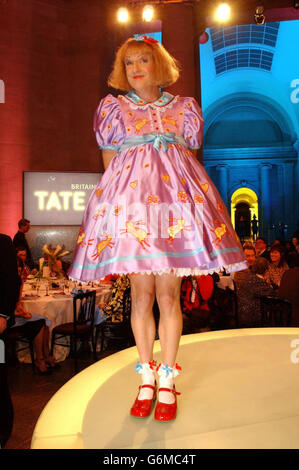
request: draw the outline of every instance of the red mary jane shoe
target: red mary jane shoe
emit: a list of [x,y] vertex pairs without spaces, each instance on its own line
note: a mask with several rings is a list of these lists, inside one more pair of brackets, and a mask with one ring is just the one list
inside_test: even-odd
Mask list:
[[156,397],[156,386],[155,386],[147,384],[139,386],[139,390],[142,388],[151,388],[154,392],[153,397],[152,399],[138,400],[138,395],[131,409],[130,414],[136,417],[144,418],[148,416],[151,412],[153,403]]
[[175,402],[171,404],[161,403],[163,402],[158,401],[156,406],[155,413],[155,419],[159,421],[168,421],[172,420],[176,418],[177,408],[177,402],[176,395],[180,395],[180,393],[175,391],[175,388],[171,389],[167,388],[159,388],[159,392],[162,391],[171,392],[174,394],[175,398]]

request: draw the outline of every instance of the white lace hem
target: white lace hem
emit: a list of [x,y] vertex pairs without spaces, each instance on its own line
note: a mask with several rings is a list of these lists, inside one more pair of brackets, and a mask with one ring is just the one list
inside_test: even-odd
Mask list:
[[[109,273],[109,275],[122,275],[141,274],[145,274],[149,275],[154,274],[154,275],[173,274],[178,277],[207,275],[215,273],[220,272],[224,269],[229,273],[242,270],[248,268],[246,261],[227,265],[225,265],[206,270],[199,268],[170,268],[157,271],[146,270],[144,271],[124,272],[120,271],[120,272]],[[79,281],[89,282],[87,280],[76,278],[69,276],[69,279]],[[92,279],[95,281],[103,280],[108,274],[103,277],[96,279]]]

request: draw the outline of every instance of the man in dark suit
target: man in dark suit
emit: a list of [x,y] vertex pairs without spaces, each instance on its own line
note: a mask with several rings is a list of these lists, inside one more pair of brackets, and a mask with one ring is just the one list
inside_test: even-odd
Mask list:
[[261,324],[260,297],[263,296],[272,296],[275,294],[273,289],[269,286],[263,277],[268,267],[268,261],[262,257],[255,260],[251,268],[240,271],[234,274],[234,281],[236,288],[236,292],[238,305],[239,325],[242,328],[255,327],[259,327]]
[[25,235],[29,230],[30,228],[30,221],[26,219],[20,219],[18,223],[19,230],[18,231],[15,235],[13,239],[13,243],[15,247],[15,248],[20,247],[24,247],[26,250],[27,255],[26,262],[30,269],[34,269],[34,263],[33,261],[31,252],[27,241]]
[[[11,238],[6,235],[0,234],[0,339],[2,347],[5,339],[5,330],[14,324],[14,312],[19,295],[20,283],[20,279],[18,275],[17,260],[16,253]],[[7,441],[11,433],[13,422],[13,408],[7,383],[6,366],[3,356],[0,360],[0,444],[2,448]],[[3,348],[1,350],[3,354]]]
[[261,237],[257,237],[255,245],[256,253],[258,257],[262,257],[266,259],[270,262],[270,254],[267,246],[267,242],[265,238]]

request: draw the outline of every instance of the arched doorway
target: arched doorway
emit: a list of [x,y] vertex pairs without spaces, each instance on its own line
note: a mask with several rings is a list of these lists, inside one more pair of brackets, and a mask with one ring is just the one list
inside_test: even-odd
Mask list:
[[255,192],[249,188],[243,187],[238,189],[231,195],[231,217],[232,223],[240,238],[250,238],[252,235],[252,222],[254,218],[258,221],[258,198]]

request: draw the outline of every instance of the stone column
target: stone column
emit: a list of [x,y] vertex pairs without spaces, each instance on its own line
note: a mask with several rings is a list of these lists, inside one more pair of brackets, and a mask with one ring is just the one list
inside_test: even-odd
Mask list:
[[288,235],[291,235],[295,228],[295,223],[298,220],[294,220],[294,211],[294,162],[285,162],[283,166],[283,205],[284,211],[283,216],[284,218],[282,222],[288,226]]
[[[294,200],[296,203],[294,209],[294,216],[296,225],[299,220],[299,204],[296,202],[299,201],[299,139],[297,139],[293,146],[297,153],[297,161],[295,164],[295,185],[294,189],[295,193]],[[295,225],[295,230],[297,230],[299,226]]]
[[260,168],[261,188],[261,213],[262,217],[260,217],[260,234],[269,239],[270,233],[271,204],[270,189],[270,173],[272,168],[272,164],[261,164]]
[[228,209],[229,211],[228,202],[228,172],[227,170],[228,168],[226,164],[220,164],[222,165],[217,165],[216,169],[218,173],[218,191],[219,191],[224,203]]

